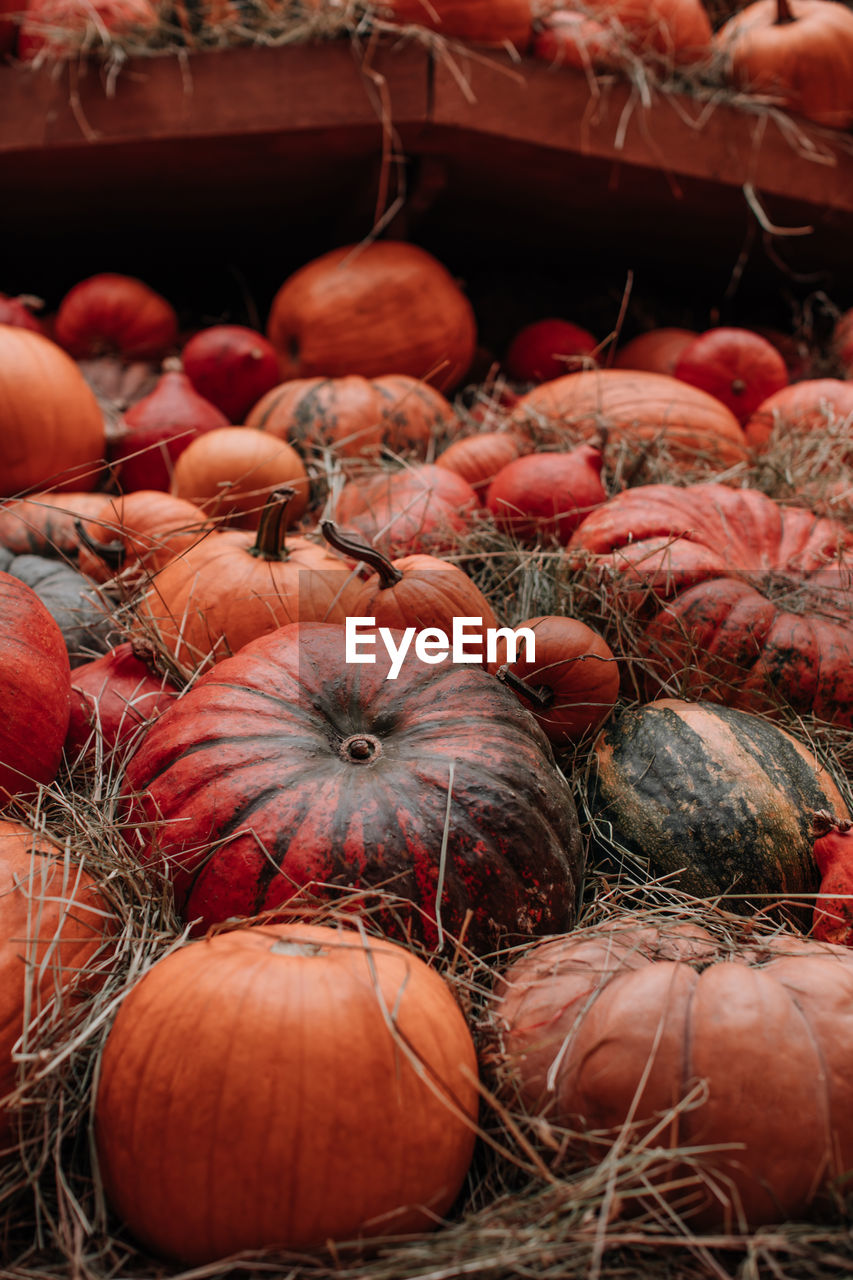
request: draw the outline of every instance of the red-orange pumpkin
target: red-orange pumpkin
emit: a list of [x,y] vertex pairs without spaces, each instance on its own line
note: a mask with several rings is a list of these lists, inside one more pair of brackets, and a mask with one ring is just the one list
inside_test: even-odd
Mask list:
[[452,549],[461,534],[469,530],[478,505],[475,490],[460,476],[435,465],[419,464],[394,471],[382,472],[357,480],[350,480],[340,492],[335,508],[335,520],[342,525],[354,527],[383,552],[392,556],[421,553],[436,554]]
[[287,511],[288,525],[295,524],[305,511],[309,496],[309,480],[303,461],[295,449],[284,441],[247,426],[217,428],[193,439],[177,458],[172,478],[171,490],[174,495],[196,505],[218,520],[246,529],[258,529],[265,502],[272,491],[284,485],[295,492]]
[[38,785],[52,782],[57,773],[69,721],[71,673],[67,648],[61,630],[35,592],[22,582],[6,573],[0,573],[0,808],[5,807],[11,797],[32,795]]
[[232,931],[192,943],[161,960],[131,990],[108,1037],[101,1064],[95,1114],[99,1167],[109,1201],[137,1237],[150,1249],[186,1264],[202,1265],[239,1252],[273,1246],[305,1253],[334,1241],[426,1231],[437,1226],[460,1190],[473,1153],[478,1105],[476,1053],[462,1013],[443,979],[407,949],[353,930],[297,924]]
[[673,371],[674,376],[713,395],[730,409],[742,426],[765,399],[788,385],[788,374],[784,359],[775,346],[762,336],[747,329],[721,326],[699,335],[681,351]]
[[182,554],[208,534],[214,526],[209,516],[193,504],[163,491],[142,489],[110,499],[103,498],[95,513],[78,528],[80,542],[79,569],[97,582],[108,582],[119,574],[125,587],[131,589],[150,578],[174,557]]
[[805,379],[782,389],[767,398],[755,411],[745,425],[745,435],[750,446],[758,451],[766,448],[775,429],[783,440],[791,434],[825,430],[830,425],[841,427],[848,421],[853,421],[853,383],[834,378]]
[[[507,969],[495,999],[493,1058],[504,1088],[518,1096],[528,1111],[576,1135],[568,1146],[599,1162],[617,1139],[623,1150],[649,1138],[662,1157],[649,1180],[658,1187],[645,1200],[662,1196],[691,1227],[737,1231],[800,1216],[834,1184],[841,1190],[853,1164],[853,1081],[847,1067],[853,1047],[847,1010],[853,1000],[853,958],[848,951],[783,934],[720,942],[698,925],[651,917],[646,922],[620,921],[542,944]],[[695,1163],[666,1153],[680,1148],[696,1151]]]
[[486,431],[452,442],[436,459],[436,465],[460,476],[469,483],[483,504],[490,484],[501,469],[520,455],[525,447],[519,435],[508,431]]
[[512,418],[523,427],[541,425],[567,430],[586,440],[596,440],[604,433],[609,441],[629,440],[647,449],[651,443],[660,443],[668,452],[674,466],[690,465],[703,458],[724,467],[746,461],[747,450],[743,432],[733,414],[714,397],[675,378],[660,374],[615,369],[582,371],[540,385],[519,399]]
[[716,33],[715,45],[729,60],[732,80],[744,90],[772,97],[780,106],[825,126],[846,130],[853,122],[853,12],[844,4],[829,0],[755,0],[727,20]]
[[[539,56],[563,56],[570,65],[613,65],[639,53],[656,55],[667,63],[685,64],[702,60],[710,54],[712,33],[709,16],[700,0],[585,0],[582,13],[588,25],[579,30],[575,24],[565,21],[562,9],[546,19],[546,31],[551,27],[556,38],[550,55],[540,42]],[[571,10],[565,16],[571,18]]]
[[0,821],[0,1152],[11,1148],[16,1121],[13,1109],[6,1103],[19,1081],[20,1063],[12,1058],[18,1041],[24,1035],[23,1053],[34,1054],[37,1020],[45,1017],[56,1004],[83,997],[85,986],[101,983],[104,969],[97,955],[111,929],[112,914],[84,869],[72,865],[61,849],[20,822]]
[[0,325],[0,496],[11,497],[40,487],[60,491],[93,489],[101,473],[105,452],[104,420],[96,400],[75,363],[60,347],[40,334],[18,327]]
[[178,322],[174,309],[168,301],[139,279],[114,273],[102,273],[79,282],[62,298],[55,321],[55,339],[75,358],[90,358],[106,354],[118,354],[128,360],[144,360],[163,356],[177,340]]
[[164,676],[157,674],[145,659],[143,647],[124,642],[98,658],[77,667],[72,674],[70,717],[65,746],[66,755],[73,763],[84,754],[97,766],[104,757],[138,740],[146,725],[164,710],[178,694],[177,687]]
[[379,9],[397,24],[413,24],[437,31],[439,34],[480,46],[502,46],[510,42],[523,54],[530,41],[533,18],[532,0],[381,0]]
[[601,451],[590,445],[583,445],[564,453],[544,451],[526,454],[511,461],[497,473],[487,492],[485,504],[500,529],[508,535],[525,543],[547,542],[555,539],[565,545],[585,517],[608,498],[601,480],[603,459]]
[[815,939],[853,948],[853,833],[853,822],[846,818],[840,818],[826,810],[818,810],[813,816],[814,854],[821,876],[820,893],[814,905],[812,935]]
[[574,370],[587,367],[594,363],[593,355],[599,342],[591,332],[577,325],[559,318],[547,318],[524,326],[513,338],[506,353],[505,364],[507,377],[519,382],[541,382],[556,378]]
[[0,545],[16,555],[54,556],[75,561],[82,549],[75,521],[96,515],[103,509],[105,501],[104,494],[67,492],[58,494],[48,492],[33,494],[30,498],[0,504]]
[[441,389],[457,386],[471,363],[476,346],[476,325],[471,305],[445,267],[423,249],[403,242],[381,241],[365,246],[348,246],[325,254],[300,268],[285,282],[273,300],[267,327],[268,337],[278,352],[283,378],[336,377],[357,373],[368,379],[396,372],[427,380]]
[[618,349],[613,363],[615,368],[673,375],[676,363],[681,353],[698,335],[695,331],[677,327],[662,327],[650,330],[636,336]]

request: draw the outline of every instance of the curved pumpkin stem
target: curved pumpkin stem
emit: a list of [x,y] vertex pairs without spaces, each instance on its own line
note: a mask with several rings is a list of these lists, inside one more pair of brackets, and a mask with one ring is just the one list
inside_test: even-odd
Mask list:
[[322,534],[331,547],[343,555],[365,563],[379,575],[382,589],[392,588],[400,582],[404,575],[388,558],[365,541],[354,535],[342,533],[332,521],[324,520],[320,526]]
[[80,542],[93,554],[101,560],[113,571],[118,572],[123,567],[126,551],[124,543],[120,538],[107,543],[96,542],[88,533],[80,517],[74,519],[74,528]]
[[547,709],[554,703],[554,690],[546,686],[535,687],[513,672],[508,665],[504,664],[496,671],[496,678],[516,693],[532,702],[540,709]]
[[288,559],[289,553],[286,546],[285,537],[287,510],[296,492],[293,488],[282,486],[272,491],[266,500],[261,513],[255,543],[248,549],[251,555],[269,561],[283,561]]
[[795,22],[796,18],[790,7],[789,0],[777,0],[777,12],[774,25],[782,25]]

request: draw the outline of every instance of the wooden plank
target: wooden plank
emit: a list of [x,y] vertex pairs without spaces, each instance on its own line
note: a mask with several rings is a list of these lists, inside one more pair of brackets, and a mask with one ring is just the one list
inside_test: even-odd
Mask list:
[[498,56],[490,60],[458,57],[453,68],[438,60],[434,72],[431,120],[435,125],[482,135],[498,136],[564,153],[575,153],[740,187],[750,183],[757,191],[808,200],[813,204],[853,212],[853,137],[773,113],[721,103],[710,106],[688,96],[655,92],[648,108],[641,103],[636,87],[620,79],[598,81],[594,94],[584,73],[528,60],[520,67]]
[[193,55],[181,60],[173,56],[136,59],[123,69],[112,86],[97,64],[65,66],[54,80],[47,72],[11,67],[0,67],[0,154],[18,152],[34,147],[58,148],[167,139],[298,132],[371,125],[380,143],[384,110],[396,125],[426,119],[429,57],[421,49],[380,50],[368,70],[359,65],[353,48],[345,41],[274,49],[237,48]]

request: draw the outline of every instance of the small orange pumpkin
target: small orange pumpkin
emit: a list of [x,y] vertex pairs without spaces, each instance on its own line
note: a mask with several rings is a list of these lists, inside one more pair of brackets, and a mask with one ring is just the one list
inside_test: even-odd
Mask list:
[[196,505],[214,517],[246,529],[258,529],[265,501],[274,489],[285,486],[294,489],[294,496],[287,509],[288,523],[292,525],[301,518],[309,498],[309,481],[302,458],[288,443],[250,427],[233,426],[214,429],[194,439],[177,459],[171,485],[172,494]]
[[79,569],[95,581],[105,583],[120,573],[125,586],[132,587],[149,578],[175,556],[182,554],[208,534],[214,526],[206,512],[185,500],[159,490],[136,490],[129,494],[103,500],[93,517],[77,525],[81,545],[79,557]]

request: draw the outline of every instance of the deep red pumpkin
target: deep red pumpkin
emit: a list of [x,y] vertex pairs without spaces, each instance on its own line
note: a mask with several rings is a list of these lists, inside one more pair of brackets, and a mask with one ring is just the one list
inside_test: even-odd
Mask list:
[[33,794],[38,784],[50,784],[58,770],[69,720],[71,671],[65,641],[59,627],[32,589],[8,574],[0,572],[0,808],[4,807],[10,796]]
[[164,355],[176,341],[178,330],[177,315],[169,302],[139,279],[114,273],[102,273],[81,281],[67,293],[60,304],[55,321],[55,340],[76,358],[89,358],[114,353],[130,360],[156,359]]
[[98,658],[76,668],[73,673],[71,691],[71,711],[65,747],[66,754],[72,761],[84,753],[94,761],[98,760],[100,751],[107,755],[139,738],[145,724],[161,714],[178,694],[178,688],[164,676],[157,674],[144,658],[142,648],[126,641]]
[[845,818],[840,818],[826,810],[818,810],[813,816],[814,854],[821,876],[820,894],[814,906],[812,936],[817,940],[853,947],[853,822]]
[[507,351],[505,364],[508,377],[519,382],[543,382],[595,363],[593,355],[599,341],[587,330],[571,322],[558,318],[548,318],[526,325],[514,337]]
[[[0,324],[5,324],[16,327],[20,327],[44,334],[44,328],[41,322],[33,313],[31,306],[40,305],[39,300],[23,296],[13,297],[0,293]],[[21,6],[18,0],[12,0],[12,12],[20,12]],[[2,52],[2,20],[0,20],[0,52]],[[0,1],[0,14],[4,11],[4,4]]]
[[522,542],[546,542],[554,539],[566,544],[583,519],[608,498],[601,481],[603,458],[600,450],[590,445],[582,445],[566,453],[544,452],[526,454],[510,462],[497,473],[486,494],[486,506],[501,530]]
[[572,927],[581,866],[580,839],[571,791],[554,767],[550,747],[540,728],[514,696],[479,666],[426,665],[410,655],[396,680],[386,679],[389,663],[378,638],[375,664],[345,664],[345,628],[329,624],[293,624],[246,645],[237,655],[216,665],[157,721],[128,765],[124,788],[138,856],[165,868],[173,881],[180,912],[201,931],[217,921],[275,908],[310,884],[385,890],[417,904],[406,923],[386,920],[390,932],[408,928],[431,947],[439,942],[439,926],[482,953],[517,938]]

